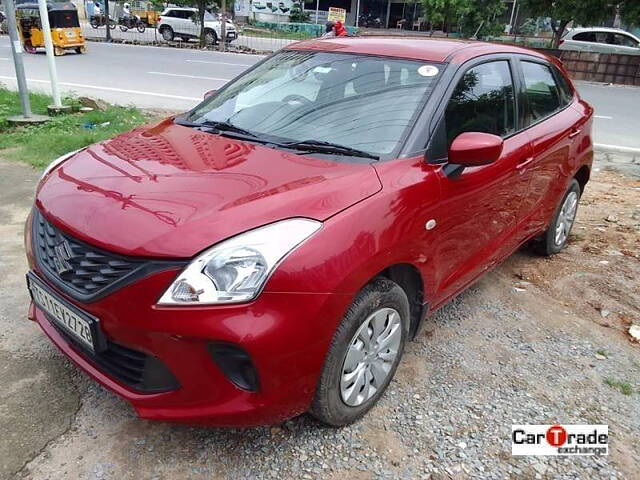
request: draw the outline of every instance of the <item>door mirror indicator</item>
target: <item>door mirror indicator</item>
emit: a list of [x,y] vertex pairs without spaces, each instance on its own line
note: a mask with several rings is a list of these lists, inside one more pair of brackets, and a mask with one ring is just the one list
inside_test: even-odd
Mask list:
[[217,91],[215,88],[214,90],[210,90],[206,92],[205,92],[203,97],[205,100],[214,95],[218,92]]
[[479,132],[464,132],[456,137],[449,148],[448,157],[448,163],[468,167],[484,165],[495,162],[500,157],[503,147],[503,140],[501,137],[491,134]]

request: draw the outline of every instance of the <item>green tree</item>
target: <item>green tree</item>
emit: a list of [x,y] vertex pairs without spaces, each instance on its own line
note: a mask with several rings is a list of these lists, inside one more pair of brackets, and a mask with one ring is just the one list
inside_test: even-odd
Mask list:
[[[552,47],[557,48],[568,24],[573,21],[575,23],[586,26],[597,24],[613,15],[614,11],[614,7],[611,0],[522,0],[523,3],[529,10],[534,17],[550,17],[553,36]],[[634,4],[633,0],[629,2]]]
[[631,25],[640,26],[640,1],[636,0],[625,0],[619,4],[619,12],[623,21],[627,24]]
[[452,26],[457,26],[459,32],[464,36],[485,36],[499,33],[505,25],[500,25],[497,19],[505,7],[502,0],[422,0],[425,15],[432,26],[441,25],[443,30],[449,34]]

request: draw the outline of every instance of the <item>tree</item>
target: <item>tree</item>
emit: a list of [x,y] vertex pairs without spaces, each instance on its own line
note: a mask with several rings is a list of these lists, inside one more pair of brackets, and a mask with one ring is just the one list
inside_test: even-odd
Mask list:
[[626,24],[640,26],[640,1],[636,0],[625,0],[619,4],[619,12],[622,19]]
[[[529,10],[533,16],[544,17],[550,17],[553,34],[552,48],[557,48],[568,24],[572,22],[583,25],[592,25],[597,24],[612,16],[614,7],[611,0],[521,0]],[[633,0],[629,2],[634,4]]]
[[457,26],[460,33],[464,36],[485,36],[501,32],[503,27],[496,20],[505,8],[503,0],[422,0],[425,15],[432,26],[441,24],[443,31],[449,33],[453,25]]

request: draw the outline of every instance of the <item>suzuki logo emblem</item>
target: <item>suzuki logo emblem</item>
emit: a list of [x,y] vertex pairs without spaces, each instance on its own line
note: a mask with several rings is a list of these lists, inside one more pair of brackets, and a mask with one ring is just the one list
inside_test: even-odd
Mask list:
[[71,248],[67,241],[63,240],[62,242],[54,247],[54,251],[55,255],[53,260],[57,273],[61,275],[72,270],[72,268],[69,262],[73,256],[72,253]]

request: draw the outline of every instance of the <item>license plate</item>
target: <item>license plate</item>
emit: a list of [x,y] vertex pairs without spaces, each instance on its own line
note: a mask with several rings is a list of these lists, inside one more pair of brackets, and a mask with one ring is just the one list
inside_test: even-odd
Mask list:
[[67,38],[75,38],[76,34],[74,33],[76,32],[68,31],[65,33]]
[[86,314],[82,314],[52,293],[30,274],[27,276],[28,286],[35,304],[48,314],[48,317],[60,327],[92,352],[95,352],[94,344],[95,344],[93,329],[94,320],[86,318]]

